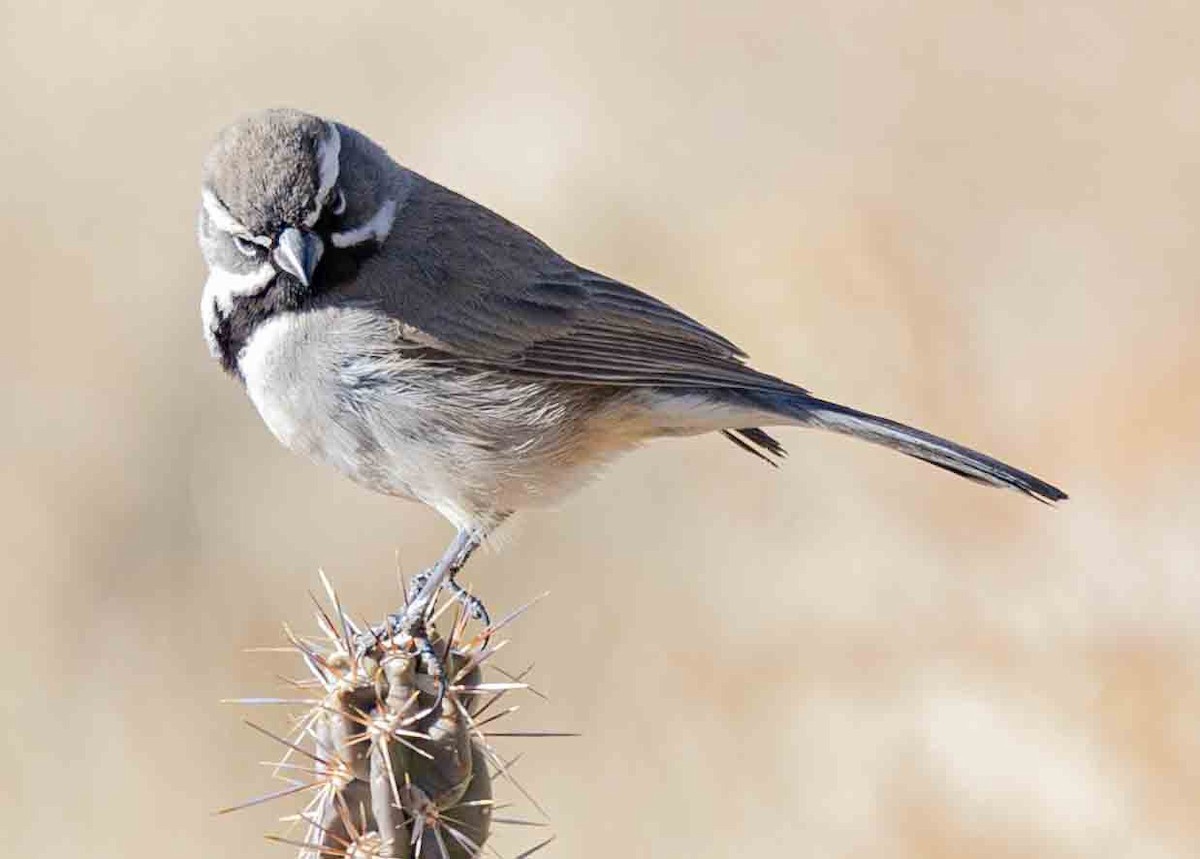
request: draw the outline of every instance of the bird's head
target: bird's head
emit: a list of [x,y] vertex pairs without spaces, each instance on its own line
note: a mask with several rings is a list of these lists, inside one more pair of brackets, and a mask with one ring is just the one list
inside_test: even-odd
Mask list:
[[219,354],[219,329],[240,302],[267,303],[280,310],[299,303],[319,285],[323,261],[341,252],[376,246],[388,236],[397,204],[369,149],[343,145],[350,130],[315,116],[291,109],[272,109],[249,115],[228,126],[218,136],[204,161],[198,233],[201,249],[210,271],[202,306],[210,347]]

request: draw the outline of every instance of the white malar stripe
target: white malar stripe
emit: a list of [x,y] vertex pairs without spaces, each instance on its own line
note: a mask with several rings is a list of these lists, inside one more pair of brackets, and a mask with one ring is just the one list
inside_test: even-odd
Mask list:
[[267,287],[275,275],[274,267],[267,261],[254,272],[245,274],[231,273],[215,267],[211,269],[202,293],[201,304],[201,312],[205,338],[214,357],[220,357],[215,334],[221,316],[230,313],[234,299],[239,296],[255,295]]
[[334,233],[329,238],[334,247],[345,248],[356,246],[372,240],[383,242],[389,234],[394,221],[397,209],[397,200],[389,199],[384,202],[373,216],[363,224],[350,230]]
[[275,270],[270,262],[265,262],[253,271],[248,273],[239,273],[229,272],[217,267],[212,268],[205,284],[203,294],[205,302],[214,302],[222,312],[227,312],[231,309],[234,298],[256,294],[264,289],[271,281],[275,275]]
[[218,230],[233,235],[248,235],[249,231],[234,218],[220,201],[209,189],[203,188],[201,192],[203,206],[210,220]]

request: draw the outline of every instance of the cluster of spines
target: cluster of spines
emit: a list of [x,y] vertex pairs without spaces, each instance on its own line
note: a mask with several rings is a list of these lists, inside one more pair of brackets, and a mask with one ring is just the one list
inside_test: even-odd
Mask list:
[[[289,644],[283,650],[300,655],[308,676],[285,681],[305,697],[238,699],[232,703],[302,707],[290,730],[281,735],[252,722],[246,723],[284,748],[281,759],[265,762],[288,786],[222,811],[231,811],[299,795],[311,795],[301,812],[281,818],[292,825],[292,833],[266,837],[298,848],[301,859],[470,859],[487,851],[499,857],[488,838],[494,825],[546,826],[544,810],[510,773],[515,761],[504,762],[491,743],[497,737],[566,736],[556,732],[498,732],[494,726],[519,707],[495,708],[509,693],[520,690],[536,692],[524,681],[530,669],[514,674],[497,667],[492,658],[505,644],[494,637],[531,606],[532,602],[472,636],[467,633],[467,617],[460,610],[445,639],[432,632],[430,641],[442,656],[446,677],[430,677],[411,640],[351,620],[326,576],[320,575],[332,612],[313,597],[320,635],[305,638],[284,627]],[[498,817],[503,807],[492,799],[492,782],[500,777],[517,789],[541,815],[541,821]],[[453,603],[430,608],[429,630]],[[525,859],[551,842],[549,837],[513,859]],[[500,682],[484,682],[483,667],[503,675]],[[436,685],[445,682],[444,697]]]

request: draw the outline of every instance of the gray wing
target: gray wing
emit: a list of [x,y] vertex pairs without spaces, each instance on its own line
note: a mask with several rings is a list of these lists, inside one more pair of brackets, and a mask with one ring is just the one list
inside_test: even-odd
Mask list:
[[744,365],[744,353],[728,340],[666,304],[631,287],[571,264],[534,236],[486,208],[414,174],[415,183],[386,243],[354,280],[338,289],[340,299],[369,302],[400,322],[403,337],[415,347],[435,350],[455,360],[568,382],[625,386],[724,387],[799,393],[801,389]]

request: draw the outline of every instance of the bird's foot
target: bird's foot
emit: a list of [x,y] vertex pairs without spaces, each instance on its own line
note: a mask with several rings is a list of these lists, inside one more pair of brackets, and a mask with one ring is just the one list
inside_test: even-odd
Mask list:
[[[447,589],[456,601],[460,603],[471,618],[486,626],[490,626],[490,615],[481,599],[472,594],[468,590],[458,583],[454,575],[449,575],[442,586]],[[417,599],[432,574],[432,570],[426,570],[412,578],[408,588],[407,601],[410,604]]]
[[418,660],[417,671],[432,680],[434,687],[434,699],[424,713],[439,713],[446,695],[448,682],[445,661],[428,634],[425,618],[421,616],[415,620],[409,620],[403,612],[388,615],[386,623],[359,635],[356,644],[359,659],[371,654],[377,659],[389,649],[393,652],[404,650],[410,651]]
[[406,605],[413,603],[418,597],[428,581],[433,572],[432,568],[423,571],[415,575],[411,580],[408,585],[405,601]]

